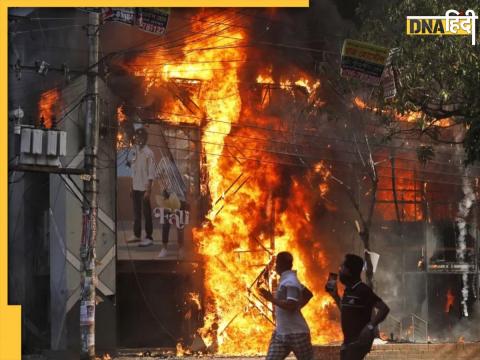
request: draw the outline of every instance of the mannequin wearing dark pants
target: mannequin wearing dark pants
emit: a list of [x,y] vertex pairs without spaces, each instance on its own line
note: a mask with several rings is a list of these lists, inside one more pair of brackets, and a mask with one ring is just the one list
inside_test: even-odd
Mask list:
[[[169,237],[170,227],[172,226],[169,221],[170,213],[166,213],[164,218],[164,222],[162,226],[162,242],[165,248],[166,248],[169,241]],[[177,239],[178,245],[179,247],[183,247],[184,237],[184,233],[183,229],[178,229],[178,234]]]
[[133,198],[134,220],[134,235],[139,238],[141,237],[141,227],[142,211],[145,221],[145,226],[146,238],[152,239],[153,228],[152,221],[152,216],[151,209],[150,200],[144,198],[145,191],[135,191],[135,189],[132,193]]

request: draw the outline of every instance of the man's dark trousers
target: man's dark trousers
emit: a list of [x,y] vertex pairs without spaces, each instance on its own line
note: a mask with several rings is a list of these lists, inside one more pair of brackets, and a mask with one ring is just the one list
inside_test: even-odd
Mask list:
[[141,237],[141,228],[142,208],[145,221],[145,230],[147,238],[152,239],[153,228],[152,221],[152,214],[151,210],[150,199],[145,199],[144,197],[145,191],[135,191],[134,189],[133,194],[134,221],[134,235],[139,238]]
[[364,359],[366,355],[370,352],[371,348],[371,343],[370,345],[364,344],[360,344],[356,342],[352,342],[354,343],[347,344],[343,344],[341,348],[340,355],[340,359],[343,360],[360,360]]

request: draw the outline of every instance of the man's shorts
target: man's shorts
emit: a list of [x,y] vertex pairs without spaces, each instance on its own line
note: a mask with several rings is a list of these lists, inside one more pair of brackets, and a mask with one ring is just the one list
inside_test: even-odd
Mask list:
[[309,333],[305,333],[281,335],[277,334],[274,332],[271,338],[266,360],[284,360],[292,350],[298,360],[313,360],[313,350]]

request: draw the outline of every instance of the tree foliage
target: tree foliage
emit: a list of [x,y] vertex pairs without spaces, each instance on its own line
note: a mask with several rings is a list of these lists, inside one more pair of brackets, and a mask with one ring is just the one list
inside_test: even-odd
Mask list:
[[415,0],[400,0],[385,2],[374,2],[366,0],[358,8],[358,16],[364,19],[361,32],[362,40],[391,48],[399,48],[400,52],[393,60],[397,81],[397,96],[391,103],[383,103],[381,91],[377,93],[380,106],[394,110],[402,114],[419,111],[423,113],[415,125],[419,134],[428,136],[434,140],[443,141],[442,133],[435,125],[440,119],[451,118],[465,127],[465,136],[460,139],[449,139],[449,141],[460,141],[464,145],[467,164],[480,160],[480,39],[478,39],[478,20],[477,24],[477,46],[471,46],[471,36],[406,36],[406,17],[410,15],[444,15],[447,10],[452,9],[459,11],[474,10],[478,14],[480,10],[478,0],[468,1]]

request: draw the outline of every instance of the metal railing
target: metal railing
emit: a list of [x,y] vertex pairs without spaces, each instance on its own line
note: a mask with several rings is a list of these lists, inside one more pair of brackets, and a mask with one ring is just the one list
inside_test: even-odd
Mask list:
[[409,317],[403,319],[403,321],[396,318],[390,315],[379,325],[379,330],[381,334],[383,333],[382,339],[386,337],[389,341],[397,341],[401,342],[406,341],[421,343],[428,343],[428,322],[417,315],[412,313]]
[[422,342],[427,343],[428,341],[428,321],[425,320],[421,318],[417,315],[412,313],[411,316],[411,334],[412,336],[411,341],[414,342]]
[[384,322],[383,322],[379,325],[379,329],[381,333],[382,333],[390,340],[396,341],[400,341],[402,338],[403,333],[402,335],[403,330],[402,323],[399,319],[395,318],[394,316],[388,315]]

